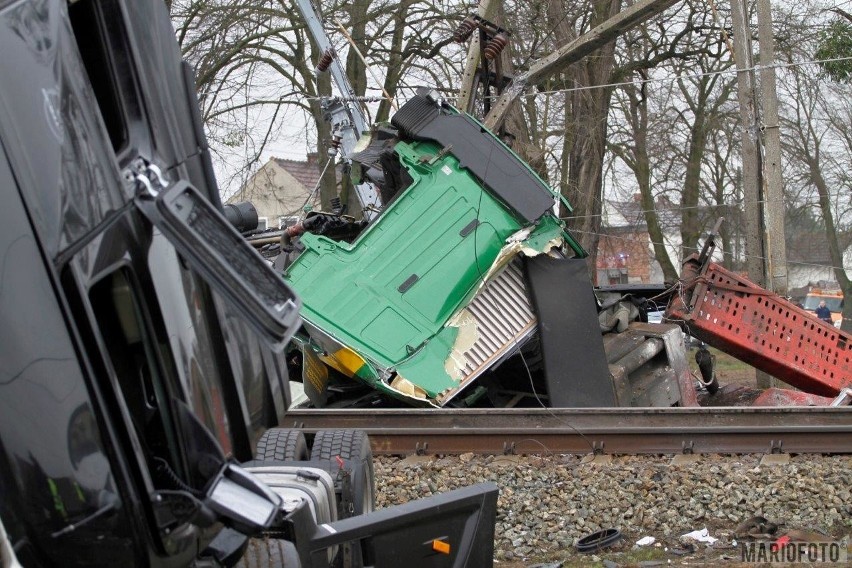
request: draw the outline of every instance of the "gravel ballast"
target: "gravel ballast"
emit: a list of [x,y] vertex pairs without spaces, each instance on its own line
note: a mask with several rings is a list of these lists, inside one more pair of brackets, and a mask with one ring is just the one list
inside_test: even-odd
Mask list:
[[[574,551],[575,540],[595,531],[611,527],[621,529],[625,539],[615,550],[627,555],[638,550],[633,544],[643,536],[654,536],[660,552],[679,549],[682,534],[706,527],[719,542],[697,546],[705,558],[725,558],[726,549],[731,559],[740,557],[732,543],[738,524],[759,515],[785,527],[821,532],[840,541],[852,532],[852,456],[793,456],[787,464],[761,465],[761,456],[702,456],[692,463],[675,464],[670,456],[625,456],[589,463],[589,457],[564,455],[501,457],[466,454],[460,456],[400,458],[376,457],[377,507],[386,507],[483,481],[495,482],[500,489],[495,537],[495,560],[502,563],[578,558],[602,560],[598,557],[577,557]],[[679,564],[684,558],[674,557]]]

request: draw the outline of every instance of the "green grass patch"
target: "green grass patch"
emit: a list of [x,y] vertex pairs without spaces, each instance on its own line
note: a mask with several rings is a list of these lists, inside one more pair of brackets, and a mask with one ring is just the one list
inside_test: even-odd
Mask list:
[[710,351],[716,356],[716,367],[718,371],[747,371],[753,369],[753,367],[728,354],[722,352],[715,348],[710,347]]

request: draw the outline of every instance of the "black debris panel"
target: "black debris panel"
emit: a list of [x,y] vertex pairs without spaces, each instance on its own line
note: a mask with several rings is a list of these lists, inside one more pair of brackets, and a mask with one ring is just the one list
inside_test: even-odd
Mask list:
[[471,171],[494,194],[526,222],[534,222],[554,206],[554,196],[539,178],[503,144],[469,116],[442,109],[428,94],[428,90],[418,88],[418,94],[403,105],[392,119],[392,124],[406,136],[415,140],[431,140],[437,142],[459,160],[460,165]]
[[607,362],[600,330],[593,288],[588,276],[586,261],[582,259],[556,259],[543,255],[524,258],[524,265],[532,302],[538,319],[538,328],[542,350],[545,378],[550,402],[552,407],[613,407],[618,405]]

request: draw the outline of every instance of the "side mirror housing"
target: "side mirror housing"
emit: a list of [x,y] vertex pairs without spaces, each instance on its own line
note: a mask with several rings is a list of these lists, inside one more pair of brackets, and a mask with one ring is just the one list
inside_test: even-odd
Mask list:
[[220,517],[226,524],[247,535],[257,534],[272,527],[281,508],[281,498],[250,473],[233,464],[227,464],[210,486],[204,503]]
[[140,193],[136,198],[136,204],[146,218],[163,233],[192,269],[199,273],[205,281],[243,316],[274,349],[282,350],[300,325],[300,301],[294,292],[260,255],[243,238],[221,213],[190,184],[181,180],[158,192],[151,191]]

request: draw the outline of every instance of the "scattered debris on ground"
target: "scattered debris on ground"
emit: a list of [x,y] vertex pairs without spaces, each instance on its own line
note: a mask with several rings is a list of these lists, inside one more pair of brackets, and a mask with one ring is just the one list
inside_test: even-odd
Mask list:
[[[495,565],[514,568],[562,562],[562,566],[626,566],[732,564],[741,563],[740,543],[764,530],[771,540],[790,534],[813,539],[815,534],[838,541],[852,535],[852,456],[793,456],[787,464],[763,466],[759,455],[705,456],[683,467],[669,456],[618,456],[602,466],[573,455],[504,457],[465,455],[410,460],[382,456],[376,460],[378,506],[385,507],[480,481],[494,481],[500,488],[495,539]],[[609,528],[618,528],[625,538],[592,554],[579,554],[574,547],[579,538]],[[655,540],[645,547],[635,544],[646,536]],[[694,530],[701,539],[688,538]],[[718,540],[703,543],[707,536]]]

